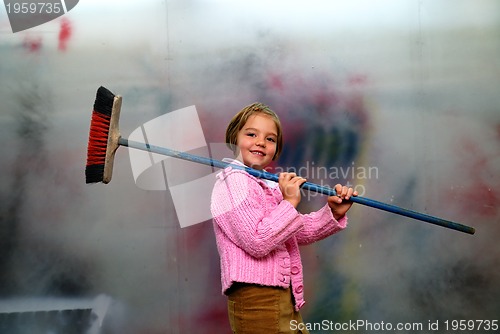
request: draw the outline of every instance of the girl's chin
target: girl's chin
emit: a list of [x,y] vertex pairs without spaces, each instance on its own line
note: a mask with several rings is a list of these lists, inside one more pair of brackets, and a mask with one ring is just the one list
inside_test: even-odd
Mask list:
[[245,161],[244,163],[245,165],[254,169],[262,170],[265,166],[263,166],[262,162],[254,161]]
[[241,155],[238,158],[238,160],[243,162],[246,166],[256,169],[261,170],[265,168],[265,167],[271,162],[266,160],[268,160],[266,156],[251,156],[243,158]]

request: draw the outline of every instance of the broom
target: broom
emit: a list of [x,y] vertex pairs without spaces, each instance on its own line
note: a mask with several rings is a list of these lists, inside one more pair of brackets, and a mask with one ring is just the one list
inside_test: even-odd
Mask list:
[[[119,120],[122,97],[115,95],[107,89],[101,86],[97,92],[91,119],[86,166],[86,183],[94,183],[101,182],[108,184],[111,180],[115,153],[119,146],[123,146],[185,160],[223,169],[229,166],[233,168],[241,169],[256,177],[278,182],[278,176],[269,172],[258,170],[244,166],[236,165],[213,159],[195,155],[166,148],[129,140],[121,137],[119,131]],[[425,214],[377,201],[365,197],[358,196],[350,198],[350,201],[396,214],[470,234],[475,234],[475,229],[471,227]],[[336,193],[334,189],[305,181],[301,188],[334,197]]]

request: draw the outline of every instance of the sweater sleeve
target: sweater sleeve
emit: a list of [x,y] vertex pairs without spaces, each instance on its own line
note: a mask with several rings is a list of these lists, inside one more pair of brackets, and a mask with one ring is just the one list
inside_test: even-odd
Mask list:
[[304,224],[304,228],[296,234],[297,242],[301,245],[306,245],[323,239],[344,229],[347,225],[348,220],[346,215],[338,220],[338,221],[334,218],[331,210],[328,204],[325,204],[320,210],[307,214],[301,215]]
[[266,199],[265,189],[260,186],[258,182],[244,171],[236,170],[225,170],[220,173],[212,194],[211,210],[216,223],[232,242],[252,256],[257,258],[265,256],[296,233],[303,228],[303,221],[301,216],[293,206],[287,201],[282,201],[276,205],[269,207],[270,203]]

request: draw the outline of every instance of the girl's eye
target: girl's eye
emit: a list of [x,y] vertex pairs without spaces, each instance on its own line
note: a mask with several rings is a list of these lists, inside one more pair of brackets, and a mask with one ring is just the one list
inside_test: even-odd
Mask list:
[[273,138],[271,137],[267,139],[269,141],[274,143],[275,142],[277,141]]
[[247,133],[247,136],[251,137],[255,137],[255,134],[253,133]]

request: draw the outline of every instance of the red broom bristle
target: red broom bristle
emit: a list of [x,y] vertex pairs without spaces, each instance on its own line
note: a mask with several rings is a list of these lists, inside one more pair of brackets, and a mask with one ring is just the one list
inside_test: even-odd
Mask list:
[[85,171],[86,179],[86,183],[94,183],[103,181],[105,163],[111,117],[100,112],[94,110],[92,114],[87,153],[87,162]]
[[99,112],[93,111],[92,116],[91,123],[88,146],[87,159],[87,166],[91,165],[100,164],[104,164],[105,160],[108,139],[110,122],[110,117]]

